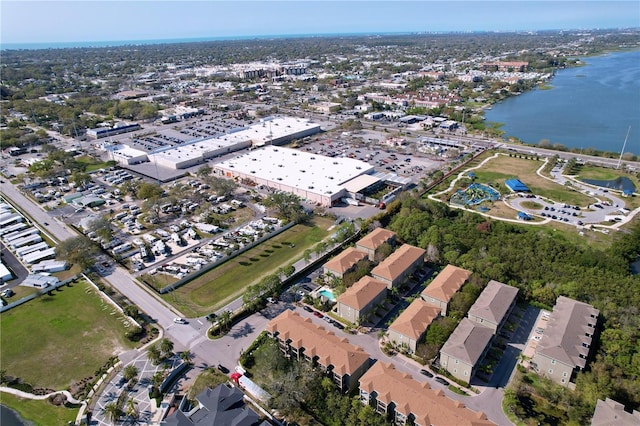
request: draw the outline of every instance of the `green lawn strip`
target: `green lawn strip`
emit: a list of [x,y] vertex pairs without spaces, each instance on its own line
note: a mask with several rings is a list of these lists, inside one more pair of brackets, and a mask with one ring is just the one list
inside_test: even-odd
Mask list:
[[66,425],[69,421],[74,422],[78,413],[79,408],[70,408],[55,406],[51,404],[48,400],[35,400],[23,399],[7,393],[0,392],[0,404],[12,409],[18,413],[22,419],[33,423],[40,426],[53,426]]
[[135,346],[124,337],[126,329],[120,320],[124,317],[118,313],[111,314],[116,310],[96,294],[94,288],[85,282],[77,282],[54,291],[50,295],[46,294],[6,312],[0,318],[0,351],[1,367],[8,375],[18,377],[35,387],[43,387],[55,389],[65,389],[75,382],[92,376],[98,368],[104,365],[110,356]]
[[196,396],[204,390],[208,388],[214,388],[221,384],[226,383],[229,379],[226,375],[215,370],[211,368],[204,371],[198,375],[193,385],[189,388],[188,395],[189,399],[195,400]]
[[[247,286],[257,282],[263,277],[293,262],[301,257],[306,249],[311,248],[328,235],[327,228],[334,222],[324,218],[318,218],[313,220],[315,225],[297,225],[254,248],[208,272],[163,297],[167,301],[187,315],[202,315],[223,306],[240,295]],[[291,247],[283,242],[295,244],[295,247]]]

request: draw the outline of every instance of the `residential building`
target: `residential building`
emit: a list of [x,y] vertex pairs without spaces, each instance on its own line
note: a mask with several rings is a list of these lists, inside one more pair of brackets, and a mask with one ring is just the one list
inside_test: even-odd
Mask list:
[[396,287],[403,282],[414,272],[423,266],[424,262],[424,258],[426,251],[420,248],[406,244],[404,244],[393,253],[385,259],[370,272],[373,277],[386,283],[389,289]]
[[280,347],[286,356],[306,361],[321,367],[336,384],[341,391],[346,392],[358,386],[358,378],[369,368],[370,362],[369,355],[360,348],[349,343],[346,338],[340,338],[333,333],[315,324],[308,318],[303,318],[297,313],[291,310],[287,310],[268,323],[266,327],[267,332],[278,341]]
[[494,425],[483,412],[475,412],[465,407],[463,403],[454,400],[447,397],[442,390],[431,389],[427,383],[414,380],[410,375],[397,371],[393,365],[379,361],[368,370],[360,379],[360,398],[363,404],[371,405],[379,414],[393,418],[396,425],[412,424],[416,426],[485,426]]
[[386,243],[391,245],[395,245],[396,235],[394,232],[383,228],[377,228],[359,240],[356,244],[356,248],[368,254],[369,260],[374,261],[377,251],[382,245]]
[[244,396],[243,392],[237,388],[222,384],[213,389],[207,388],[196,396],[197,406],[188,412],[177,410],[165,419],[161,424],[168,426],[256,426],[269,423],[262,423],[258,415],[252,410],[245,405]]
[[494,335],[492,329],[478,324],[464,317],[440,350],[440,365],[456,378],[464,382],[469,383],[474,375],[477,367],[483,359],[489,349]]
[[640,426],[640,412],[634,410],[633,413],[624,410],[624,405],[608,398],[605,400],[597,400],[595,411],[591,422],[591,426]]
[[460,290],[463,285],[467,282],[473,272],[451,265],[447,265],[422,292],[422,298],[427,302],[442,309],[442,316],[446,316],[447,312],[448,304],[455,293]]
[[342,294],[337,299],[337,314],[342,318],[354,324],[359,324],[377,305],[385,300],[387,293],[387,288],[386,283],[375,279],[369,276],[364,276],[350,287]]
[[595,334],[599,311],[592,306],[560,295],[557,300],[541,339],[537,344],[531,365],[535,372],[567,387],[577,372],[585,368],[591,352],[591,344]]
[[331,274],[337,277],[341,278],[349,272],[354,270],[359,262],[367,258],[367,254],[353,247],[349,247],[323,265],[323,274]]
[[513,309],[517,301],[518,289],[499,282],[494,280],[491,280],[468,311],[468,318],[473,321],[492,329],[495,334],[499,333],[502,327],[507,320]]
[[434,306],[418,298],[409,305],[388,328],[388,337],[391,342],[400,347],[406,347],[411,354],[416,351],[417,344],[424,336],[428,328],[431,324],[440,314],[440,308]]

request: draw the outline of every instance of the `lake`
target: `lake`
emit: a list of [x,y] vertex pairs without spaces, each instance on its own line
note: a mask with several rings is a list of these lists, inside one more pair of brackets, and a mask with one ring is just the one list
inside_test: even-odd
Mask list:
[[536,144],[543,139],[548,139],[552,144],[558,143],[570,148],[593,148],[603,151],[621,152],[629,126],[631,126],[625,152],[631,152],[640,155],[640,50],[636,51],[617,52],[595,57],[580,58],[587,64],[585,66],[559,70],[550,82],[552,89],[546,90],[537,89],[495,104],[491,110],[487,110],[485,116],[487,121],[504,123],[505,136],[513,136],[528,144]]
[[19,416],[16,412],[8,408],[3,405],[0,405],[0,418],[2,421],[2,426],[26,426],[30,424],[25,422],[19,417]]

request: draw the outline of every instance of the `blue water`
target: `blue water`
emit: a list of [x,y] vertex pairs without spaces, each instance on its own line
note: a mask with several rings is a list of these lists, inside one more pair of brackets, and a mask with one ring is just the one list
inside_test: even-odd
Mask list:
[[588,65],[558,71],[549,84],[554,87],[549,90],[536,90],[508,99],[493,106],[485,115],[487,121],[504,123],[503,129],[506,136],[514,136],[529,144],[535,144],[546,138],[553,144],[558,143],[570,148],[594,148],[602,151],[621,152],[629,125],[631,127],[625,151],[640,154],[640,51],[618,52],[595,57],[581,58]]
[[319,294],[322,296],[323,296],[331,301],[335,301],[336,299],[332,291],[328,290],[321,290],[317,293]]
[[3,405],[0,405],[0,419],[3,426],[25,426],[31,424],[22,420],[18,414],[14,411],[8,408]]
[[204,37],[192,38],[153,39],[145,40],[122,40],[98,41],[47,42],[27,43],[1,43],[0,50],[26,50],[49,49],[110,47],[122,46],[185,43],[232,40],[283,39],[294,38],[335,37],[348,36],[400,35],[411,34],[404,32],[381,32],[379,33],[332,33],[298,34],[260,35],[238,36]]

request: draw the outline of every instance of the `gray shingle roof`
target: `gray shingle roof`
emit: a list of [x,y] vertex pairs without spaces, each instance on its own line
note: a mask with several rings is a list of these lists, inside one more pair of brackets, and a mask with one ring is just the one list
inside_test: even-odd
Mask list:
[[511,304],[517,296],[518,292],[517,288],[510,286],[494,280],[491,280],[487,285],[476,301],[469,310],[469,314],[489,321],[493,323],[499,324],[507,312]]
[[586,360],[590,349],[582,344],[591,345],[592,338],[585,334],[593,335],[599,311],[592,306],[560,295],[557,300],[543,335],[536,349],[536,353],[541,354],[571,366],[585,368]]
[[448,355],[461,361],[472,365],[476,364],[486,347],[490,342],[493,336],[493,330],[487,327],[478,324],[464,317],[445,343],[440,352]]

